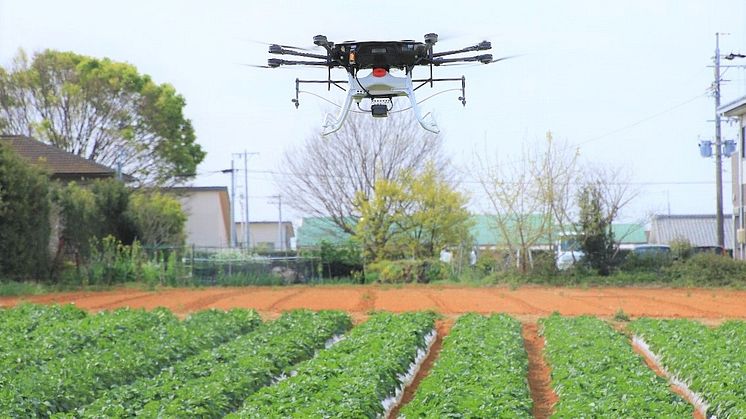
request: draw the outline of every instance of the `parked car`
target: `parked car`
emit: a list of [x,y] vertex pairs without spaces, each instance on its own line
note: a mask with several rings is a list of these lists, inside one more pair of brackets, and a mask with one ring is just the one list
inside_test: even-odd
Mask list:
[[565,270],[572,266],[577,262],[581,260],[585,255],[584,251],[577,250],[572,251],[568,251],[560,252],[557,257],[556,267],[560,270]]
[[655,244],[643,244],[641,245],[637,245],[632,249],[631,253],[642,256],[655,256],[668,255],[671,253],[671,249],[669,245]]

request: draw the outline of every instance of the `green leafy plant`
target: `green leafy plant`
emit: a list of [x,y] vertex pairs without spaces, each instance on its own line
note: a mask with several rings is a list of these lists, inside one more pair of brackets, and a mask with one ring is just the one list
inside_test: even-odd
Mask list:
[[382,400],[393,394],[401,384],[399,376],[404,374],[416,357],[417,351],[426,345],[425,336],[434,329],[434,313],[410,313],[397,315],[388,313],[375,313],[367,321],[355,328],[341,341],[328,350],[320,352],[317,357],[298,365],[296,374],[270,387],[266,387],[249,397],[241,409],[227,417],[375,417],[384,413]]
[[665,369],[688,384],[689,388],[703,397],[709,405],[706,416],[732,418],[746,417],[746,392],[744,368],[746,364],[746,353],[743,349],[746,345],[746,321],[729,321],[716,328],[710,328],[698,322],[683,319],[667,320],[642,318],[633,322],[627,327],[643,339],[661,360]]
[[633,352],[626,336],[613,330],[608,324],[596,318],[586,316],[569,318],[553,315],[539,321],[546,341],[545,354],[552,370],[552,385],[559,398],[555,408],[554,418],[600,417],[691,417],[693,408],[676,394],[671,392],[666,381],[658,376],[644,364],[641,358]]
[[440,355],[433,368],[419,386],[413,400],[401,410],[399,418],[441,417],[498,417],[531,418],[532,403],[527,382],[528,360],[523,344],[520,322],[508,316],[500,314],[487,317],[475,314],[467,314],[459,318],[444,341]]

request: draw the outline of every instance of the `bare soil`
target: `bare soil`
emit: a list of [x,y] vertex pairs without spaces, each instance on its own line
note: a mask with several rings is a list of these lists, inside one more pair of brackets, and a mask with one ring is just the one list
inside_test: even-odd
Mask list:
[[123,289],[111,291],[59,293],[37,296],[0,298],[0,307],[14,305],[22,301],[41,303],[74,303],[82,308],[94,311],[121,307],[144,308],[166,307],[179,314],[187,314],[194,311],[209,308],[226,309],[236,307],[253,308],[270,318],[283,311],[297,308],[346,310],[359,319],[375,309],[397,312],[432,309],[450,318],[466,312],[490,313],[497,312],[510,313],[526,323],[555,312],[570,316],[587,314],[610,319],[620,309],[631,317],[691,318],[701,320],[708,324],[717,324],[727,319],[746,319],[746,291],[722,289],[638,288],[560,288],[529,286],[514,289],[506,287],[478,288],[474,287],[409,285],[405,286],[310,286],[177,289],[150,291]]
[[553,411],[554,404],[557,402],[558,398],[551,386],[551,370],[544,358],[543,351],[545,342],[543,337],[538,332],[538,326],[536,322],[524,323],[522,331],[525,347],[528,357],[528,380],[529,388],[533,403],[532,413],[534,418],[541,419],[545,419],[550,417]]

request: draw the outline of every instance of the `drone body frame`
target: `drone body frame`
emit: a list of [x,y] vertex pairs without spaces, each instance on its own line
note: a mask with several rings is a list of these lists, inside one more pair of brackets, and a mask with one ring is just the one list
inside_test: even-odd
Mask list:
[[[466,81],[464,76],[457,78],[433,78],[433,67],[458,63],[479,62],[486,64],[502,60],[508,57],[493,60],[491,54],[451,57],[458,54],[491,49],[491,44],[487,41],[461,49],[434,53],[433,47],[439,38],[435,33],[425,35],[425,42],[418,42],[410,40],[400,41],[352,41],[336,44],[329,42],[324,35],[314,36],[314,43],[326,50],[326,55],[299,51],[294,47],[273,44],[268,48],[271,54],[288,55],[315,59],[320,61],[299,61],[270,58],[266,67],[273,68],[285,65],[299,65],[325,67],[329,70],[327,80],[308,80],[296,79],[296,97],[292,100],[296,107],[299,107],[300,84],[327,84],[328,91],[335,86],[347,92],[347,96],[337,116],[327,115],[322,130],[322,135],[327,136],[341,129],[354,103],[360,108],[360,103],[367,98],[371,101],[370,112],[373,117],[386,117],[393,108],[393,98],[404,97],[409,99],[410,106],[422,128],[433,133],[439,133],[439,129],[432,115],[428,113],[423,115],[415,96],[415,91],[428,84],[432,87],[435,82],[461,82],[461,95],[459,99],[465,107],[466,101],[465,89]],[[413,79],[413,69],[418,66],[429,66],[430,77],[422,79]],[[331,68],[344,68],[347,72],[347,80],[331,80]],[[391,69],[404,71],[404,77],[391,75]],[[359,71],[371,69],[371,73],[363,77],[358,76]],[[344,89],[343,84],[349,85]]]

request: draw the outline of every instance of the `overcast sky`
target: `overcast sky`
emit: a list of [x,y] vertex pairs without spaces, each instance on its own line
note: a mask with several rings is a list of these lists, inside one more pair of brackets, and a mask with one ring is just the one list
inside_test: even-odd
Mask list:
[[[623,215],[631,221],[652,213],[715,213],[714,161],[699,157],[697,141],[714,137],[714,101],[708,90],[714,79],[712,65],[716,32],[730,33],[721,38],[721,53],[746,52],[746,0],[598,1],[430,1],[426,2],[314,1],[67,1],[0,0],[0,65],[8,66],[20,47],[30,53],[48,48],[129,62],[160,83],[171,83],[187,99],[186,115],[193,121],[199,142],[208,153],[194,184],[201,186],[230,185],[229,175],[218,172],[229,167],[232,153],[251,152],[249,178],[251,220],[277,220],[277,208],[267,196],[278,194],[275,182],[283,150],[297,146],[318,130],[326,112],[335,111],[328,103],[309,95],[302,95],[300,110],[293,107],[294,78],[325,77],[325,70],[309,69],[262,70],[245,67],[240,63],[265,64],[268,57],[266,47],[251,40],[311,46],[314,34],[326,34],[330,41],[420,39],[432,31],[442,36],[437,48],[456,48],[489,39],[495,56],[524,54],[519,58],[485,66],[445,68],[436,75],[467,77],[467,107],[461,107],[457,92],[443,93],[422,105],[436,117],[454,161],[464,167],[464,186],[474,190],[475,176],[467,171],[475,149],[515,156],[524,144],[536,144],[550,129],[556,139],[578,146],[583,160],[628,169],[642,194]],[[730,68],[724,76],[723,104],[746,94],[746,78],[742,68]],[[471,209],[479,212],[487,208],[476,191]],[[342,97],[319,88],[317,93],[337,103]],[[731,213],[729,182],[726,186],[725,212]],[[440,89],[417,91],[424,98]],[[726,139],[736,132],[725,123]],[[746,65],[746,58],[726,63]],[[730,179],[729,164],[723,178]],[[299,216],[286,208],[285,215]]]

